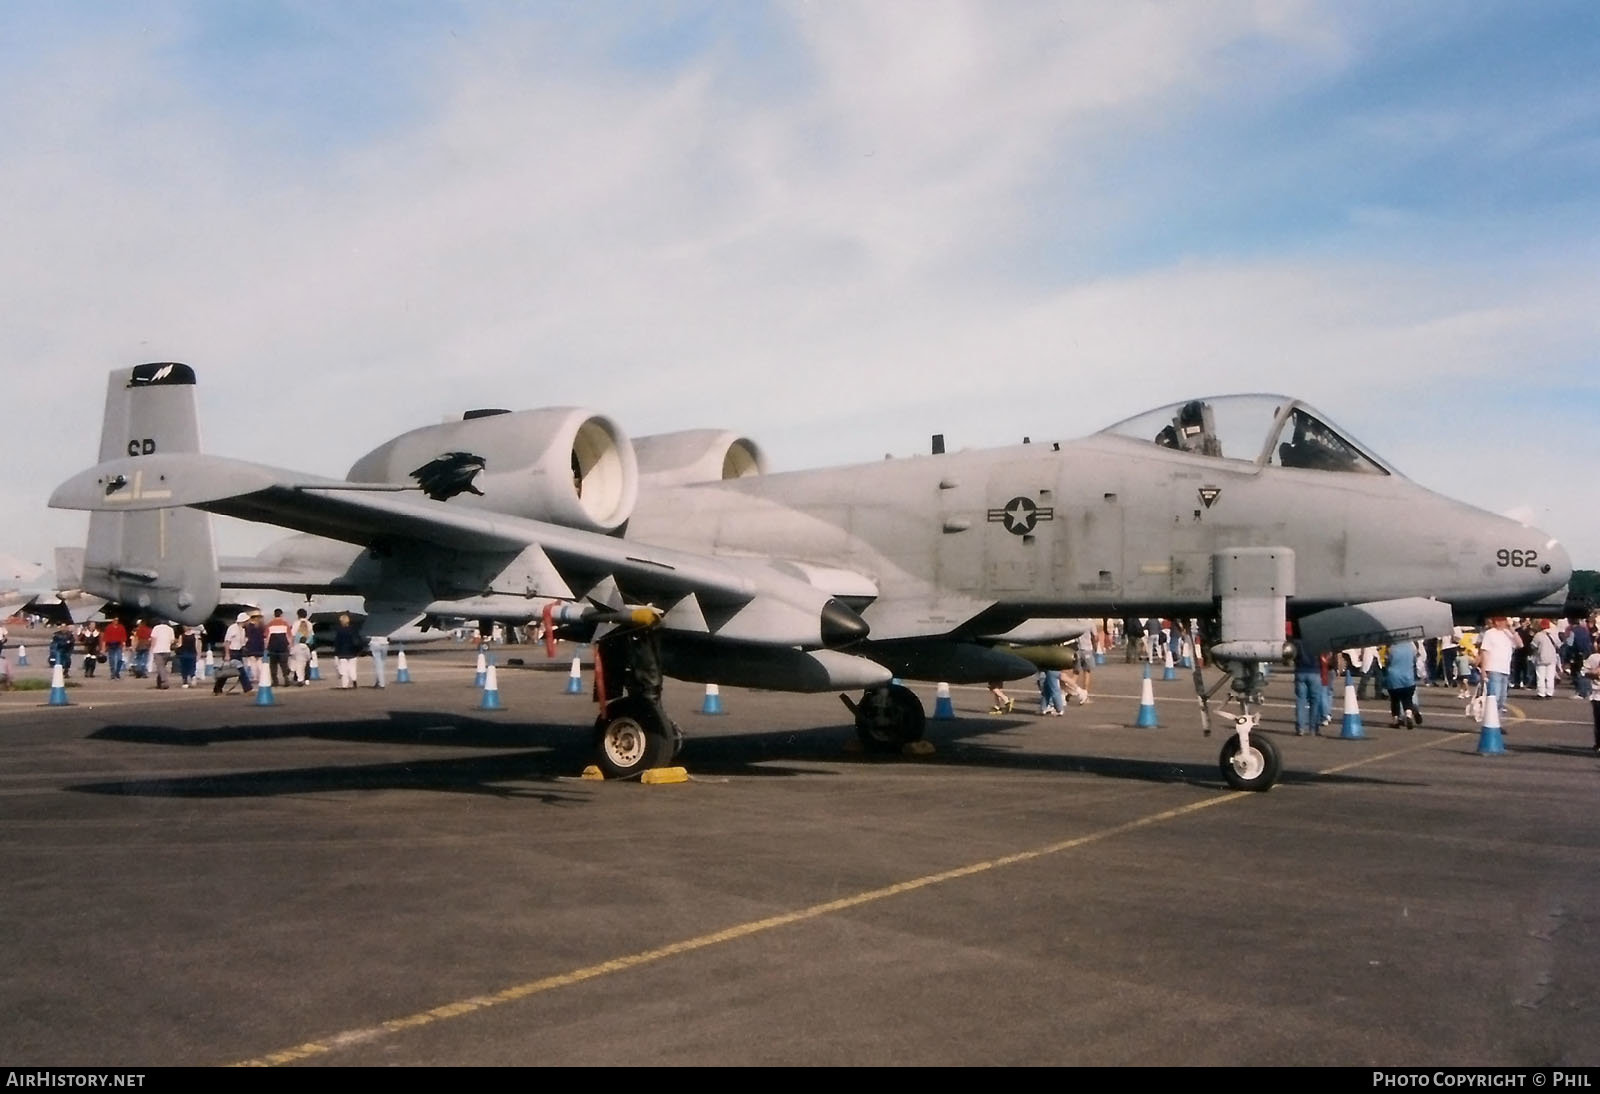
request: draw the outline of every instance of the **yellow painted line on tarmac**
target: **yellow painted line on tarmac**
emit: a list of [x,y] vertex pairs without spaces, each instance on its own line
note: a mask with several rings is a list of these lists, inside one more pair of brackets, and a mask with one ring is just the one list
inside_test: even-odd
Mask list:
[[1074,838],[921,877],[713,932],[563,973],[507,987],[492,993],[445,1004],[369,1027],[347,1031],[230,1065],[263,1067],[282,1065],[330,1053],[345,1047],[371,1042],[387,1035],[448,1020],[703,949],[964,878],[1073,850],[1255,795],[1250,791],[1233,791],[1142,817]]
[[1317,775],[1330,775],[1342,773],[1359,767],[1434,747],[1442,744],[1454,742],[1474,735],[1466,732],[1452,732],[1439,736],[1430,738],[1411,745],[1358,759],[1321,770]]

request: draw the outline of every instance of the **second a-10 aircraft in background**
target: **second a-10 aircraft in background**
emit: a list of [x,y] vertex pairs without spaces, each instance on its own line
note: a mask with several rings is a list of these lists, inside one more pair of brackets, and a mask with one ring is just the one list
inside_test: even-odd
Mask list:
[[[757,446],[736,434],[709,430],[630,440],[612,419],[584,410],[480,411],[394,437],[358,460],[345,478],[322,477],[200,453],[192,369],[157,363],[111,373],[99,464],[58,487],[52,506],[92,510],[83,585],[93,593],[192,623],[218,602],[220,579],[207,513],[275,524],[301,533],[236,581],[302,592],[358,593],[377,631],[431,614],[523,621],[538,615],[595,646],[602,692],[596,756],[608,775],[627,776],[670,760],[682,739],[660,704],[660,677],[794,691],[862,688],[855,724],[869,747],[897,747],[923,734],[922,704],[899,680],[966,682],[1019,679],[1035,670],[1010,644],[1071,633],[1080,617],[1152,615],[1212,620],[1209,654],[1241,697],[1254,692],[1259,664],[1283,658],[1287,620],[1321,649],[1444,632],[1454,617],[1545,603],[1556,606],[1571,574],[1567,552],[1544,533],[1420,488],[1300,400],[1270,395],[1179,402],[1076,440],[906,458],[819,470],[765,474]],[[1227,735],[1218,764],[1231,786],[1266,790],[1281,773],[1277,749],[1246,712]]]

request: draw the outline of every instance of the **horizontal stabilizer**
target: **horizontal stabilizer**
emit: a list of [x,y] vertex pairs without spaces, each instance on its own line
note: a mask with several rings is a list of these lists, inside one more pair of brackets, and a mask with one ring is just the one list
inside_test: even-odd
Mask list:
[[[156,454],[112,460],[75,475],[55,489],[48,504],[54,508],[109,512],[124,512],[196,506],[263,491],[283,484],[277,472],[267,467],[221,457],[189,453]],[[324,485],[336,486],[340,483],[329,479]]]

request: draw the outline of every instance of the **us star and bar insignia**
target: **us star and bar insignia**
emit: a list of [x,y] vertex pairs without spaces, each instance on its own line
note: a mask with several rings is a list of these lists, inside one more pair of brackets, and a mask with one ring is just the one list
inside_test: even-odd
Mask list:
[[1010,500],[1005,507],[986,510],[988,522],[1004,522],[1006,531],[1019,536],[1032,532],[1038,522],[1054,520],[1054,507],[1040,507],[1027,497],[1019,496]]

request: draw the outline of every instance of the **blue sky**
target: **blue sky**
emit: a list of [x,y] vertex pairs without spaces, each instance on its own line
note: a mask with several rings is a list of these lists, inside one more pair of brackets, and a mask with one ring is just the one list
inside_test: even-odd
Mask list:
[[[1122,2],[79,4],[15,2],[0,6],[1,337],[12,456],[0,490],[4,554],[47,560],[53,544],[81,542],[84,518],[45,509],[51,487],[94,459],[106,371],[147,360],[184,360],[197,369],[208,448],[311,471],[340,471],[388,436],[472,406],[584,405],[610,414],[634,435],[701,426],[733,427],[759,440],[780,470],[922,452],[935,431],[955,448],[1074,436],[1185,395],[1268,390],[1302,395],[1425,486],[1531,521],[1567,542],[1579,567],[1600,568],[1600,512],[1570,453],[1592,467],[1600,385],[1600,6],[1592,3]],[[277,533],[235,524],[222,534],[224,551],[251,550]]]

